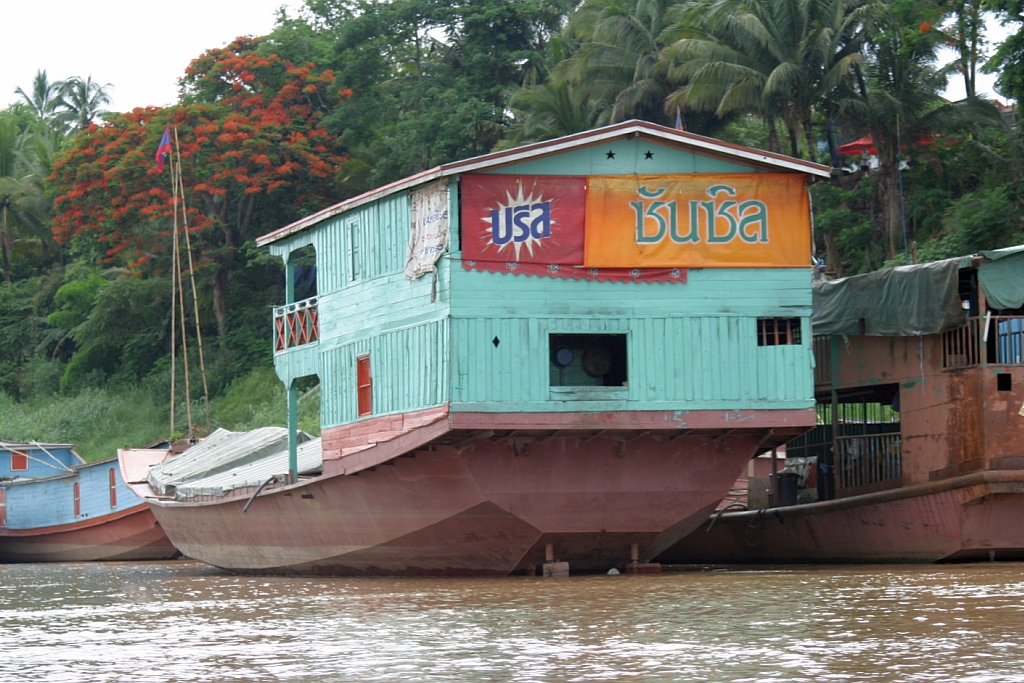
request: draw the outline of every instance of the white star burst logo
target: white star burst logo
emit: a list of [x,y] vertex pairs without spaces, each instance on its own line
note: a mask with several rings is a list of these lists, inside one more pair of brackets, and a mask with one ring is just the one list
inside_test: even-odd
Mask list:
[[510,245],[515,254],[514,261],[518,262],[523,248],[533,257],[535,245],[539,248],[543,239],[551,236],[551,200],[545,201],[542,195],[534,195],[532,191],[528,195],[524,195],[522,184],[517,182],[515,196],[506,190],[506,201],[490,211],[490,216],[482,219],[490,225],[488,242],[496,247],[499,253],[503,253]]

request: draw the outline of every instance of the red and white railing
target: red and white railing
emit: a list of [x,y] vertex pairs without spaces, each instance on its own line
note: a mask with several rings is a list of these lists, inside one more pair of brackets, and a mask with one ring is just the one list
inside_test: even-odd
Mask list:
[[299,302],[285,305],[274,309],[274,345],[275,353],[319,340],[318,307],[318,297],[313,297]]

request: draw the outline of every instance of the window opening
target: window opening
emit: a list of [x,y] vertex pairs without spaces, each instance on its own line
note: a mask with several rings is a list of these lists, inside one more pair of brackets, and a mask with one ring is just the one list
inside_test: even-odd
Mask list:
[[75,483],[73,486],[74,516],[80,516],[81,512],[80,487],[80,483]]
[[758,346],[795,345],[801,344],[801,318],[761,318],[757,320]]
[[549,339],[550,377],[550,386],[590,386],[623,387],[628,385],[627,343],[625,334],[550,334]]
[[110,506],[112,509],[117,507],[116,482],[116,474],[114,469],[110,467],[109,474],[109,484]]
[[365,416],[372,413],[372,381],[369,355],[363,355],[356,358],[357,370],[357,392],[358,416]]
[[359,279],[361,275],[360,270],[359,245],[358,234],[358,223],[352,221],[348,226],[349,249],[350,281],[355,281]]
[[317,264],[315,247],[308,245],[292,252],[289,258],[293,269],[294,300],[297,302],[317,296]]
[[26,451],[12,450],[11,452],[11,471],[28,471],[28,457]]

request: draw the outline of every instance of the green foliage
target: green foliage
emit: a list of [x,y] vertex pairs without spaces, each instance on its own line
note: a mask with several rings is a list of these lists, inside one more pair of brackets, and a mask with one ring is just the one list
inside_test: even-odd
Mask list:
[[948,258],[1020,243],[1024,238],[1019,204],[1014,201],[1006,187],[984,187],[964,195],[952,203],[944,213],[942,223],[943,234],[928,244],[922,254],[926,259]]
[[[287,401],[285,387],[271,368],[259,368],[233,382],[224,395],[213,402],[211,407],[216,426],[236,431],[243,431],[265,426],[287,424]],[[320,400],[319,385],[301,388],[298,406],[298,428],[316,436],[320,434],[319,410]]]
[[154,401],[146,390],[128,388],[112,389],[88,388],[72,396],[56,395],[18,403],[6,395],[0,393],[0,430],[8,440],[33,440],[76,444],[78,452],[87,460],[95,460],[115,456],[117,448],[128,445],[139,447],[165,436],[167,430],[166,407]]

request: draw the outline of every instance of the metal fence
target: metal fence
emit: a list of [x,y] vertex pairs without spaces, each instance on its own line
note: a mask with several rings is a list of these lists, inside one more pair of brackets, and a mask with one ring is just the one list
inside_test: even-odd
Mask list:
[[835,438],[840,460],[837,464],[837,488],[848,488],[871,484],[902,477],[901,440],[899,433],[853,436],[842,436]]

